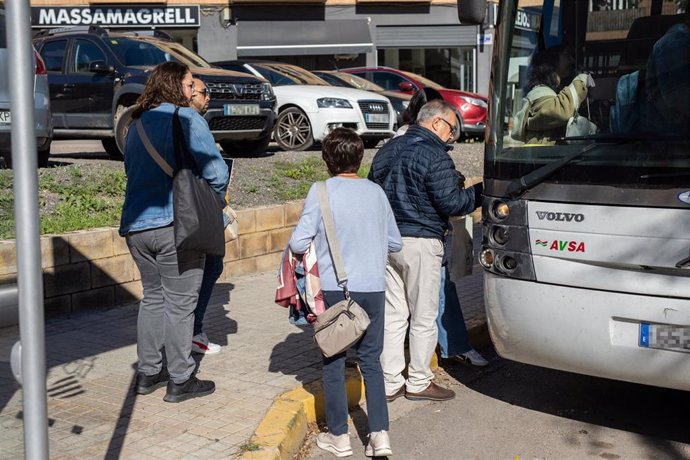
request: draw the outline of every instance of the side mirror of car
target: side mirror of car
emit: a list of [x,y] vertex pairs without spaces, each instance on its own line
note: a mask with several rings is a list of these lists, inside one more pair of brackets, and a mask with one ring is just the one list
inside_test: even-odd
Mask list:
[[104,61],[94,61],[89,64],[89,71],[92,72],[102,74],[109,74],[115,71],[114,67],[109,65]]
[[405,81],[399,83],[399,89],[403,92],[414,92],[415,88],[413,84],[409,82]]

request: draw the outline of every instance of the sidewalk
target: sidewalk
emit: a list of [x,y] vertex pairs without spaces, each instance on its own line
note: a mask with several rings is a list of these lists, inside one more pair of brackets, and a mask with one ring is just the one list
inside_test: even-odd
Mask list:
[[[163,403],[164,388],[146,396],[137,396],[132,392],[135,373],[137,304],[48,320],[46,326],[48,416],[51,459],[123,458],[204,459],[236,457],[251,447],[250,439],[277,397],[287,391],[320,378],[321,359],[309,330],[289,325],[286,310],[273,303],[276,279],[275,272],[235,278],[232,283],[217,284],[206,315],[205,329],[212,341],[224,346],[220,354],[207,356],[195,355],[201,360],[199,378],[215,380],[217,390],[212,395],[177,404]],[[0,458],[20,458],[24,456],[21,390],[10,373],[9,352],[18,337],[18,327],[0,329]],[[476,325],[484,323],[481,268],[476,266],[473,275],[462,280],[458,286],[467,322]]]

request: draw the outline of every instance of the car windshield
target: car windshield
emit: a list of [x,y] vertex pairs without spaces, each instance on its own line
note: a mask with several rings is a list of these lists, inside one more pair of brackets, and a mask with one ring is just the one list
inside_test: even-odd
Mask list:
[[386,90],[378,85],[356,75],[343,72],[335,72],[334,75],[343,80],[344,80],[355,88],[362,90],[368,91],[381,92]]
[[274,86],[305,85],[309,85],[332,86],[316,75],[297,66],[286,64],[260,63],[262,64],[250,64],[265,78]]
[[405,71],[400,71],[404,74],[410,78],[418,81],[422,83],[425,87],[429,87],[437,90],[441,89],[445,89],[443,86],[435,82],[417,74]]
[[[642,188],[685,186],[690,182],[690,82],[686,73],[690,60],[687,52],[688,34],[675,33],[683,28],[681,14],[650,15],[649,9],[639,9],[637,16],[625,15],[628,10],[610,11],[590,11],[586,20],[608,29],[595,33],[588,26],[583,48],[577,48],[577,54],[563,43],[563,36],[550,34],[560,30],[547,27],[549,23],[562,23],[561,12],[553,7],[554,0],[532,1],[520,0],[514,29],[507,40],[510,45],[498,60],[505,68],[500,70],[503,80],[497,84],[495,110],[497,143],[486,150],[485,177],[524,183],[527,178],[538,178],[535,182],[607,185]],[[567,73],[562,80],[549,80],[548,75]],[[552,107],[566,107],[571,111],[560,114]],[[580,105],[573,109],[574,92]],[[667,47],[655,46],[664,38]],[[547,65],[554,70],[543,73]],[[603,17],[617,19],[602,22]]]
[[132,39],[125,37],[110,37],[109,40],[111,47],[123,65],[130,67],[152,67],[164,62],[173,61],[180,62],[192,67],[210,67],[210,65],[200,57],[183,46],[173,42],[163,44],[155,43],[145,40]]

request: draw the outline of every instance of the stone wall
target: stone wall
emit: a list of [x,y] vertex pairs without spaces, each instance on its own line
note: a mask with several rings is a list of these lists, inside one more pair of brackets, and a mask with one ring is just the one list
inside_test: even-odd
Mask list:
[[[41,252],[43,272],[45,308],[47,316],[76,312],[84,309],[108,307],[138,300],[142,293],[139,272],[123,239],[114,227],[56,235],[41,236]],[[235,276],[277,270],[281,254],[301,214],[303,204],[301,200],[281,205],[249,209],[238,211],[239,225],[239,238],[227,243],[223,274],[219,281],[224,282]],[[17,275],[16,247],[14,241],[0,241],[0,284],[16,283]]]

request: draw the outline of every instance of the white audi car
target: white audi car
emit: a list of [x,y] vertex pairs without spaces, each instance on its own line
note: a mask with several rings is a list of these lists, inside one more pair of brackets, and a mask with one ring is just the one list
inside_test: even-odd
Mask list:
[[347,127],[356,131],[364,141],[365,147],[374,147],[379,141],[394,136],[393,126],[396,120],[396,116],[389,100],[384,96],[371,92],[348,88],[331,86],[326,81],[304,69],[294,65],[274,62],[233,60],[213,63],[218,67],[251,74],[265,78],[272,84],[277,100],[276,107],[278,114],[273,136],[277,144],[284,150],[305,150],[317,142],[321,142],[331,130],[338,127]]

